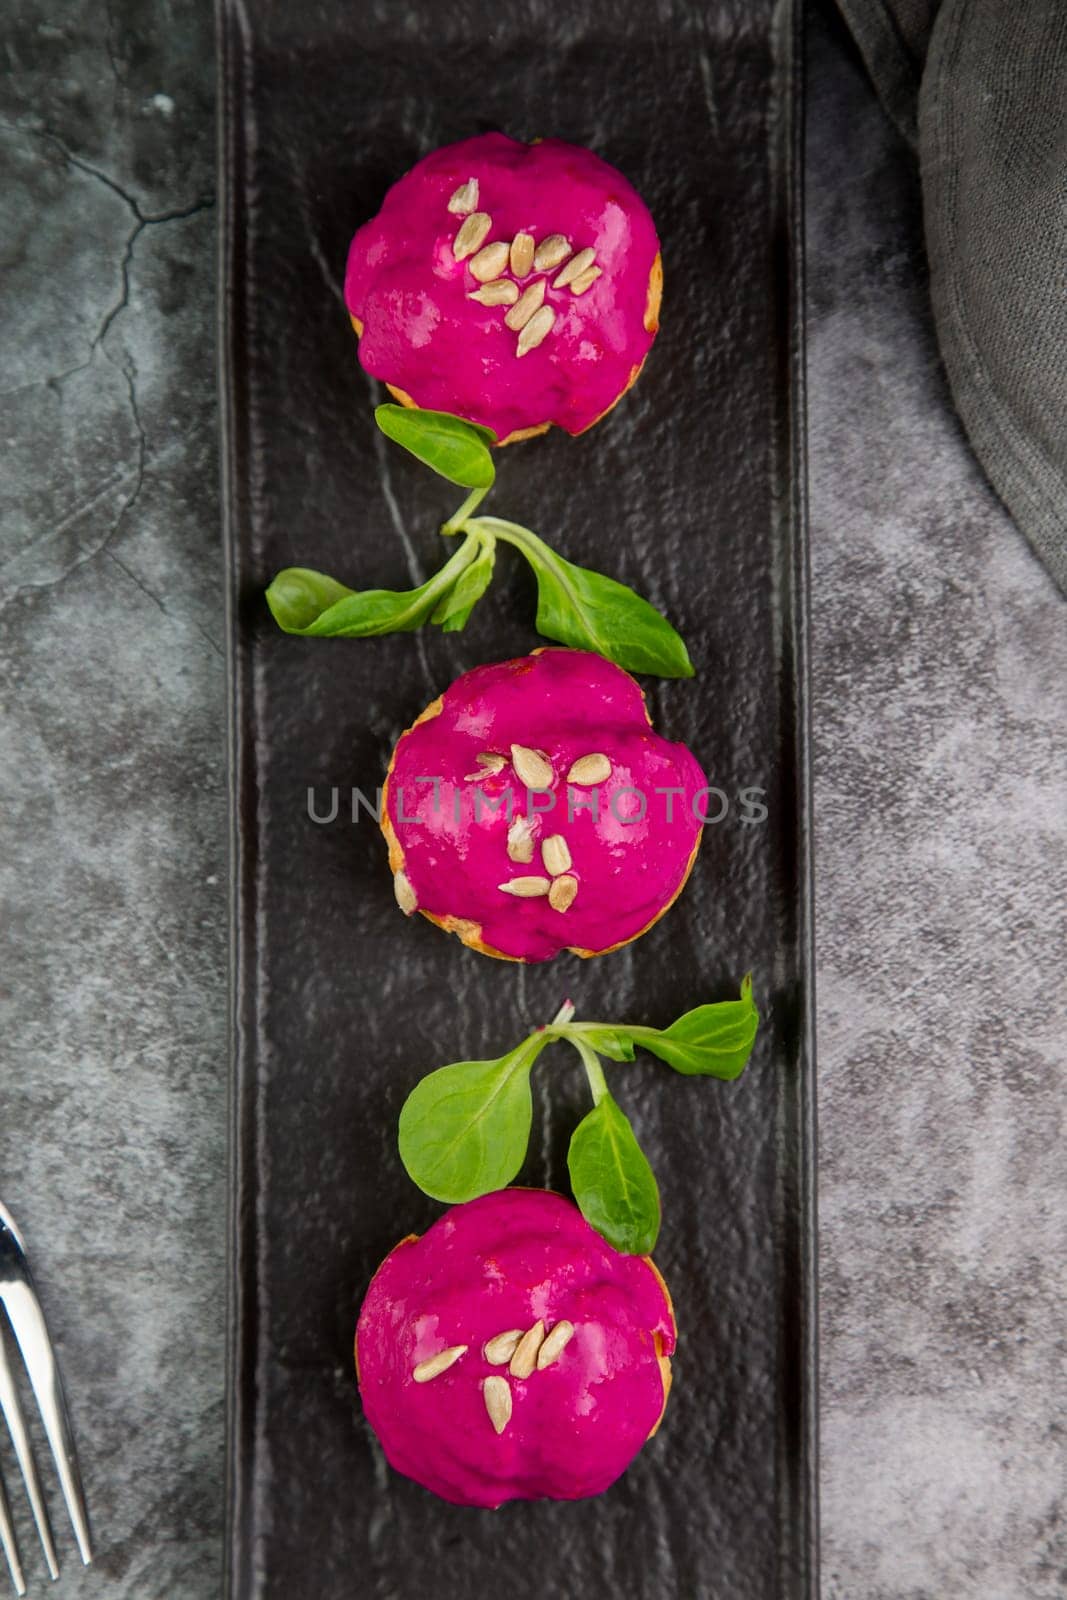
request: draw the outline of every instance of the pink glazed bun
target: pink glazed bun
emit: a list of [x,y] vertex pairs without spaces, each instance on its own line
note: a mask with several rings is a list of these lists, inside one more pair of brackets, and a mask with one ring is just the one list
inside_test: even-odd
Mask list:
[[409,915],[417,911],[483,954],[523,962],[544,962],[565,949],[590,958],[639,938],[668,910],[688,879],[700,843],[706,778],[689,749],[652,731],[640,686],[624,670],[599,655],[574,649],[550,648],[467,672],[427,708],[396,744],[384,786],[381,815],[398,904]]
[[660,1423],[666,1405],[676,1330],[669,1293],[650,1259],[620,1254],[592,1229],[572,1203],[555,1193],[518,1188],[499,1191],[450,1209],[422,1236],[402,1239],[375,1274],[359,1314],[355,1346],[357,1372],[365,1413],[392,1466],[450,1503],[490,1508],[515,1499],[577,1499],[602,1493],[622,1474]]
[[388,191],[379,214],[357,231],[350,246],[345,283],[345,301],[360,342],[361,364],[405,405],[450,412],[493,430],[500,444],[537,434],[555,423],[573,435],[583,432],[609,411],[637,378],[657,331],[662,290],[662,266],[655,226],[645,204],[620,172],[584,148],[550,138],[529,145],[493,132],[439,149],[418,163]]

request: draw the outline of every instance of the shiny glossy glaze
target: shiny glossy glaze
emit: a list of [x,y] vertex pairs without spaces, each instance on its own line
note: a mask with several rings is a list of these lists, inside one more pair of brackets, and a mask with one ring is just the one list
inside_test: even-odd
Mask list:
[[[598,655],[569,649],[548,649],[463,674],[398,743],[386,787],[383,816],[394,868],[402,866],[422,912],[472,925],[459,931],[469,942],[514,959],[538,962],[565,948],[600,953],[641,934],[669,905],[684,883],[700,838],[705,776],[686,746],[669,742],[650,728],[641,689],[625,671]],[[558,834],[565,839],[578,892],[567,911],[554,910],[547,897],[516,898],[499,887],[515,877],[546,874],[541,848],[546,837]],[[517,775],[510,755],[513,743],[542,751],[552,767],[552,783],[546,791],[529,790]],[[610,777],[591,787],[566,782],[573,763],[590,753],[603,753],[611,764]],[[509,817],[527,816],[534,839],[533,859],[524,865],[508,856]],[[478,756],[488,754],[506,758],[501,771],[477,780]]]
[[[450,1209],[420,1238],[401,1241],[376,1273],[359,1314],[356,1349],[363,1406],[392,1466],[444,1498],[463,1505],[494,1507],[510,1499],[574,1499],[601,1493],[623,1472],[659,1421],[665,1400],[665,1376],[660,1358],[670,1356],[676,1339],[667,1291],[647,1259],[619,1254],[586,1223],[572,1202],[545,1190],[507,1189]],[[575,1333],[554,1363],[522,1380],[484,1358],[484,1345],[503,1331],[533,1326],[540,1319],[549,1330],[563,1319],[573,1324]],[[512,1418],[498,1435],[488,1416],[482,1385],[488,1377],[504,1378],[511,1396]],[[456,1344],[468,1347],[449,1369],[427,1382],[415,1383],[414,1367]]]
[[[344,289],[349,312],[362,329],[359,357],[366,370],[410,397],[418,406],[454,412],[493,429],[499,438],[553,422],[577,434],[608,410],[639,370],[654,338],[656,318],[648,315],[650,279],[660,251],[654,225],[645,205],[623,175],[589,151],[553,138],[529,146],[495,132],[442,148],[417,163],[387,194],[380,213],[357,231],[350,248]],[[521,290],[541,276],[556,320],[544,342],[519,358],[516,333],[505,325],[506,306],[483,306],[469,296],[480,288],[468,259],[456,261],[452,243],[464,218],[448,210],[449,197],[472,177],[479,181],[478,209],[493,219],[487,241],[511,241],[518,232],[529,232],[538,243],[553,234],[564,234],[575,253],[592,247],[602,275],[582,294],[552,287],[560,268],[516,279]]]

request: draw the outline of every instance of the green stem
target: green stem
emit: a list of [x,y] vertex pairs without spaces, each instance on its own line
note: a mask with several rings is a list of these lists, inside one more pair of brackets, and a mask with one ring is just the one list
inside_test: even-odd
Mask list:
[[572,1023],[575,1007],[568,998],[563,1004],[551,1023],[538,1032],[545,1043],[566,1040],[578,1053],[582,1061],[594,1102],[598,1105],[608,1092],[607,1084],[598,1055],[586,1041],[571,1030],[582,1025]]
[[473,489],[466,499],[449,520],[444,523],[439,531],[445,536],[451,536],[466,529],[468,520],[488,493],[489,486]]
[[536,1030],[530,1034],[510,1053],[511,1067],[506,1082],[510,1082],[517,1072],[530,1070],[550,1040],[545,1030]]
[[[413,603],[432,612],[437,599],[448,591],[454,582],[477,555],[484,541],[477,533],[470,531],[445,564],[426,584],[412,592]],[[392,631],[396,631],[395,621]]]
[[543,1031],[538,1030],[530,1034],[523,1042],[516,1055],[521,1057],[520,1064],[525,1067],[528,1058],[531,1067],[546,1046],[550,1041]]
[[476,519],[471,525],[471,531],[481,531],[490,536],[501,539],[519,549],[529,558],[531,552],[550,563],[554,555],[552,549],[537,535],[527,528],[507,520],[491,516]]
[[585,1041],[580,1038],[570,1037],[570,1041],[581,1057],[595,1106],[599,1104],[609,1092],[599,1057]]
[[[623,1026],[613,1023],[593,1021],[573,1022],[568,1024],[566,1034],[561,1034],[560,1037],[570,1037],[573,1032],[579,1034],[607,1030],[616,1031],[635,1041],[658,1037],[661,1031],[653,1027],[627,1024]],[[577,1046],[579,1040],[576,1038],[571,1041]]]

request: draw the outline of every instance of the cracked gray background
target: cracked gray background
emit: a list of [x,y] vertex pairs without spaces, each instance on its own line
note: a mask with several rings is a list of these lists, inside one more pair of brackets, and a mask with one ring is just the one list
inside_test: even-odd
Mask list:
[[[62,1513],[56,1516],[65,1594],[210,1600],[220,1592],[226,1133],[226,815],[223,630],[214,362],[215,145],[212,16],[206,5],[71,3],[55,8],[34,1],[7,8],[0,161],[3,202],[3,471],[0,564],[0,668],[4,721],[0,748],[2,952],[0,956],[0,1193],[26,1231],[69,1388],[98,1552],[95,1568],[82,1572]],[[32,1594],[48,1583],[21,1495],[14,1496]],[[0,1427],[0,1465],[10,1487],[18,1480]]]
[[[24,0],[9,11],[0,149],[4,202],[3,440],[0,656],[2,692],[0,1193],[27,1230],[68,1381],[99,1553],[83,1574],[60,1516],[63,1594],[150,1600],[213,1600],[220,1594],[225,1214],[225,704],[214,366],[214,71],[211,11],[203,4]],[[1065,883],[1064,606],[976,471],[949,406],[927,311],[916,175],[836,27],[820,12],[813,31],[808,199],[821,1130],[824,1595],[830,1600],[1038,1600],[1062,1592],[1067,1558],[1059,1530],[1064,1194],[1058,1169]],[[20,1502],[19,1520],[34,1592],[43,1592],[43,1569]]]

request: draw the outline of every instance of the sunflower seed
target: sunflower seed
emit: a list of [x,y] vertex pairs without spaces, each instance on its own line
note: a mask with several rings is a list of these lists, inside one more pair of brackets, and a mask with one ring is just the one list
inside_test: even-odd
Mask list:
[[522,864],[528,864],[533,861],[534,843],[530,822],[526,817],[521,815],[514,818],[508,829],[507,840],[507,853],[510,860]]
[[479,193],[479,184],[477,178],[472,177],[455,190],[448,202],[448,209],[451,213],[464,216],[475,211],[478,205]]
[[483,1396],[487,1413],[497,1434],[501,1434],[510,1421],[512,1412],[512,1400],[510,1386],[503,1377],[491,1376],[483,1380]]
[[520,333],[517,346],[517,356],[521,357],[541,344],[551,330],[555,320],[555,312],[549,306],[543,306],[533,316]]
[[486,1343],[483,1349],[484,1359],[492,1365],[503,1365],[509,1362],[523,1336],[523,1329],[512,1329],[499,1334]]
[[518,232],[512,241],[510,253],[510,266],[512,274],[518,278],[527,276],[533,266],[535,251],[535,242],[532,235],[526,232]]
[[555,878],[552,882],[548,897],[551,908],[559,912],[565,912],[575,900],[578,890],[578,880],[572,875],[565,875]]
[[549,894],[550,888],[549,878],[541,876],[521,876],[497,885],[499,890],[520,898],[531,898],[543,896]]
[[572,294],[579,296],[585,293],[602,274],[601,269],[593,265],[581,273],[569,284]]
[[590,786],[604,781],[611,775],[611,762],[603,753],[591,753],[576,760],[568,771],[566,782],[581,786]]
[[477,782],[500,773],[506,764],[506,759],[502,754],[487,752],[478,753],[476,758],[479,770],[465,775],[464,782]]
[[555,834],[545,839],[542,845],[542,859],[545,871],[553,877],[568,871],[572,864],[571,852],[563,835]]
[[544,278],[533,281],[505,316],[505,324],[513,331],[520,331],[543,304],[546,288]]
[[575,1331],[573,1323],[562,1320],[555,1325],[547,1336],[538,1353],[537,1360],[537,1370],[543,1370],[556,1361],[573,1336]]
[[572,257],[553,281],[553,288],[559,289],[565,287],[591,267],[595,259],[595,249],[587,247]]
[[489,282],[477,290],[470,293],[467,297],[485,306],[514,305],[519,298],[520,291],[517,285],[509,279],[500,278]]
[[419,1364],[413,1369],[412,1376],[416,1383],[424,1383],[436,1377],[451,1367],[468,1349],[468,1345],[457,1345],[443,1350]]
[[492,220],[488,213],[475,211],[466,217],[457,232],[452,246],[454,258],[458,261],[472,255],[481,247],[492,225]]
[[499,277],[507,267],[509,255],[509,245],[504,241],[496,241],[481,248],[468,263],[470,272],[479,282],[484,283]]
[[533,261],[534,269],[540,272],[546,272],[561,264],[569,256],[571,248],[569,242],[563,235],[555,234],[546,237],[535,250]]
[[509,1364],[509,1371],[512,1377],[519,1379],[526,1379],[532,1374],[536,1366],[537,1357],[545,1337],[544,1322],[540,1320],[524,1333],[517,1346]]
[[543,753],[518,744],[511,744],[510,749],[511,759],[517,776],[528,789],[543,790],[550,787],[553,779],[553,769]]
[[394,892],[397,903],[406,916],[411,916],[417,909],[417,897],[408,877],[404,871],[398,870],[394,875]]

